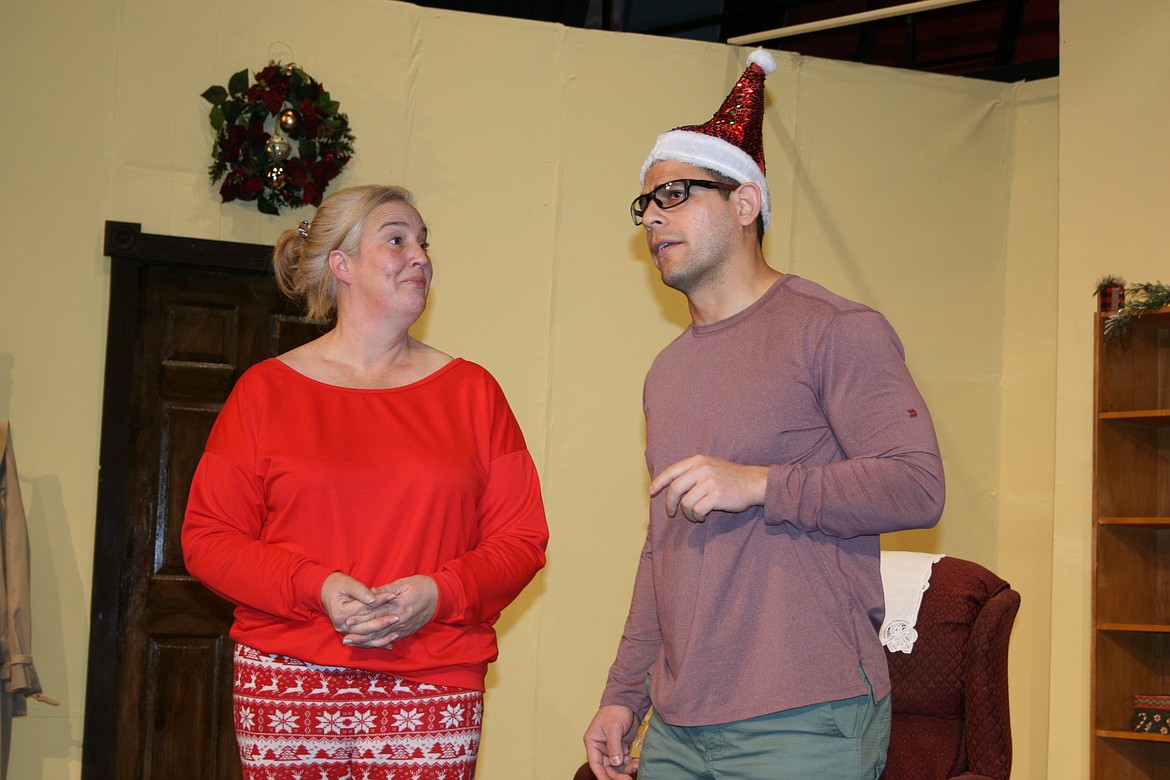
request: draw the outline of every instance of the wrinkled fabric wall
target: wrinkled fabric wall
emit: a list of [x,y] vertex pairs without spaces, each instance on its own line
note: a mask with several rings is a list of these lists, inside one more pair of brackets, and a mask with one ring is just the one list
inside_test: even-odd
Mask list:
[[[201,92],[244,67],[257,71],[272,57],[294,60],[339,99],[356,136],[356,156],[334,187],[377,180],[412,188],[431,229],[436,273],[430,306],[415,334],[446,351],[481,362],[499,378],[516,411],[542,474],[552,533],[548,567],[501,620],[502,656],[490,674],[480,776],[488,780],[567,777],[582,758],[580,736],[594,709],[626,612],[637,554],[644,534],[647,478],[642,457],[641,381],[651,359],[688,321],[683,298],[661,286],[627,212],[643,157],[659,131],[709,118],[743,67],[745,49],[424,9],[386,0],[290,0],[281,2],[99,0],[90,4],[7,4],[0,39],[0,102],[12,130],[0,160],[0,414],[19,426],[34,559],[35,644],[41,681],[63,704],[51,712],[34,703],[17,728],[13,767],[19,777],[79,777],[109,264],[101,252],[104,220],[139,221],[147,233],[266,243],[312,212],[303,209],[271,218],[242,203],[222,204],[207,175],[212,137]],[[949,505],[938,529],[887,538],[886,548],[944,551],[997,567],[1004,544],[1020,544],[998,496],[1006,405],[1038,402],[1029,392],[1005,398],[1000,382],[1008,318],[1027,304],[1007,293],[1015,242],[1030,237],[1054,252],[1048,224],[1011,204],[1019,177],[1018,116],[1033,109],[1009,86],[780,55],[769,82],[765,142],[775,214],[764,248],[776,268],[805,275],[883,311],[898,330],[939,429],[948,476]],[[1019,719],[1047,732],[1046,690],[1027,695]],[[1024,657],[1022,674],[1047,678],[1047,647]],[[1017,626],[1047,637],[1047,617],[1025,607]],[[1026,142],[1043,148],[1056,142],[1042,121]],[[1054,172],[1038,164],[1025,181],[1054,181]],[[1052,467],[1016,456],[1020,469]]]

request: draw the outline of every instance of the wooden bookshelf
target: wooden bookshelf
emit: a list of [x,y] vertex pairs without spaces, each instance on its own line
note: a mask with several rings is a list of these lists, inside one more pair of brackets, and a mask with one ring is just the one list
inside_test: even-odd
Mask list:
[[1092,776],[1098,780],[1170,780],[1170,727],[1167,734],[1137,733],[1132,728],[1134,695],[1170,694],[1170,309],[1133,319],[1127,333],[1105,345],[1103,334],[1104,314],[1096,315],[1093,528],[1091,707],[1092,737],[1091,754]]

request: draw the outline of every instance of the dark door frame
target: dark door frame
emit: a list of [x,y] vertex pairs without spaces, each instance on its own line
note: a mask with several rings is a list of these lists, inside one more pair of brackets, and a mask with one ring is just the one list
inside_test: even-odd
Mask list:
[[90,635],[82,755],[82,780],[106,780],[114,776],[119,638],[117,630],[124,597],[120,548],[125,544],[125,510],[130,469],[131,433],[129,429],[141,271],[147,266],[184,267],[233,272],[271,274],[272,246],[144,234],[139,223],[106,221],[104,232],[104,254],[111,258],[109,306],[94,547]]

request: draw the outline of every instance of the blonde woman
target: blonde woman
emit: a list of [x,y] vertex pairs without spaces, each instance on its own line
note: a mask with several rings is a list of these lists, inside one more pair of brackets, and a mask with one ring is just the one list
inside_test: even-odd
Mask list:
[[238,381],[217,420],[193,482],[182,535],[188,571],[237,606],[231,636],[235,641],[235,722],[246,778],[345,777],[472,778],[478,749],[486,667],[498,655],[493,623],[544,564],[547,528],[536,471],[517,423],[498,384],[484,368],[421,343],[407,332],[425,309],[432,276],[427,227],[406,189],[368,185],[339,191],[324,200],[313,219],[283,233],[274,250],[275,275],[283,292],[305,303],[309,316],[335,319],[335,325],[317,340],[251,367]]

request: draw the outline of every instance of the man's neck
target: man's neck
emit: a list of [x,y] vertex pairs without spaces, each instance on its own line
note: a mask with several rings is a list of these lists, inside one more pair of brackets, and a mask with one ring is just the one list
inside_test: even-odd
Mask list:
[[766,264],[761,251],[757,250],[752,262],[739,265],[733,264],[717,283],[688,295],[688,304],[693,324],[706,325],[721,321],[746,309],[763,295],[782,274]]

